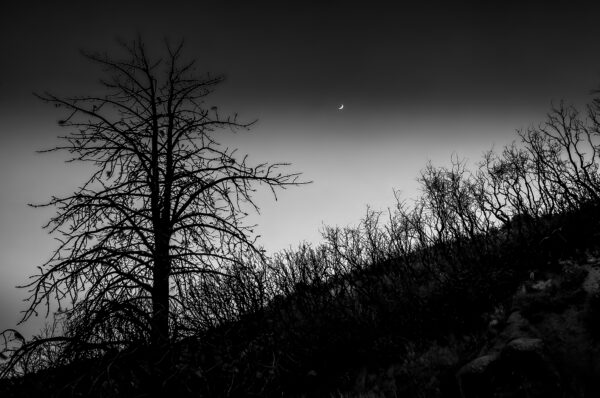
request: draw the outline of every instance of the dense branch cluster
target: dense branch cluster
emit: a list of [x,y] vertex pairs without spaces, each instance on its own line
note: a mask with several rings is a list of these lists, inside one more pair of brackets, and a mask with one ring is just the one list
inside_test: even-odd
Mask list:
[[[587,107],[587,115],[582,115],[573,107],[561,103],[552,109],[544,123],[518,132],[520,140],[504,147],[500,153],[490,151],[484,155],[475,172],[468,171],[465,162],[453,157],[450,167],[438,167],[428,164],[420,174],[421,195],[411,202],[405,201],[396,192],[396,206],[385,213],[368,208],[365,216],[356,227],[326,227],[323,232],[324,242],[317,247],[303,245],[275,256],[271,268],[276,276],[276,295],[287,296],[312,285],[314,294],[337,304],[350,298],[353,315],[362,319],[365,307],[370,307],[374,313],[381,313],[381,297],[405,297],[425,280],[434,280],[438,289],[462,283],[460,279],[493,272],[498,273],[514,273],[518,256],[532,263],[555,260],[560,256],[573,255],[594,243],[593,229],[600,221],[597,217],[600,195],[600,109],[595,102]],[[364,275],[376,273],[376,268],[381,268],[375,280]]]
[[89,163],[96,169],[89,179],[71,195],[53,198],[42,206],[57,208],[57,213],[45,226],[60,242],[51,259],[39,268],[39,273],[26,285],[31,291],[30,304],[23,317],[24,322],[44,305],[47,314],[56,303],[65,320],[65,336],[73,343],[72,352],[84,352],[83,348],[127,345],[134,341],[149,341],[162,345],[176,332],[180,335],[193,333],[188,306],[191,298],[207,297],[201,290],[211,290],[214,283],[238,279],[248,265],[244,258],[263,256],[251,227],[245,220],[248,211],[258,210],[251,196],[259,184],[272,190],[298,184],[298,174],[283,173],[284,164],[249,164],[246,157],[219,144],[217,134],[221,130],[239,131],[249,128],[252,123],[241,123],[235,117],[222,117],[216,107],[207,108],[204,101],[223,77],[196,77],[195,61],[186,62],[182,54],[183,44],[174,47],[167,44],[166,57],[156,60],[150,57],[141,40],[131,44],[121,43],[128,56],[122,61],[105,55],[85,54],[92,61],[102,66],[107,76],[102,82],[105,95],[64,98],[49,94],[39,95],[40,99],[66,111],[66,117],[58,122],[70,132],[61,138],[62,144],[43,152],[56,151],[69,152],[71,161]]

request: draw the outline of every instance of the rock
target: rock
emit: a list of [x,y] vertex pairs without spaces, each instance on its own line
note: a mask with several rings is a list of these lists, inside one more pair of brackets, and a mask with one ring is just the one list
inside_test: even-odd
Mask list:
[[595,293],[599,290],[600,282],[600,269],[592,266],[588,266],[585,268],[589,271],[587,276],[583,283],[583,289],[590,295]]
[[543,352],[543,343],[541,339],[531,338],[519,338],[512,341],[505,346],[500,354],[494,353],[479,357],[465,365],[457,374],[457,379],[460,397],[465,398],[488,397],[514,397],[518,396],[546,398],[561,397],[562,392],[560,378],[553,364]]
[[487,351],[461,368],[456,375],[460,395],[462,398],[523,396],[532,397],[559,397],[562,392],[559,374],[550,358],[546,353],[544,341],[536,336],[536,332],[519,311],[515,311],[509,317],[504,328],[489,347]]
[[504,352],[509,352],[513,351],[518,353],[531,352],[541,353],[543,348],[543,341],[538,338],[517,338],[509,342],[504,348]]
[[499,356],[497,353],[492,353],[478,357],[462,367],[456,375],[460,396],[464,398],[471,397],[477,397],[489,390],[491,378],[490,377],[493,371],[493,364],[498,360]]
[[504,329],[500,333],[500,335],[496,345],[497,351],[508,342],[518,338],[527,337],[531,337],[537,334],[527,319],[524,318],[519,311],[513,311],[507,320]]
[[492,363],[498,359],[498,354],[489,354],[477,358],[473,360],[466,365],[461,368],[458,373],[460,375],[477,374],[481,374],[485,372],[490,365]]
[[531,286],[531,289],[534,291],[543,291],[547,289],[552,286],[552,279],[550,279],[543,281],[539,281],[535,283]]

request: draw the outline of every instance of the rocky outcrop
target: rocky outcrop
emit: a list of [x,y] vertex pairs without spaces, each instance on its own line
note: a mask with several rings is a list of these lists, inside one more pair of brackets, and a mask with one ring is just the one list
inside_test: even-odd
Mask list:
[[539,281],[532,276],[513,298],[512,310],[504,322],[498,322],[495,334],[488,344],[456,373],[460,398],[491,397],[577,397],[600,396],[600,347],[597,337],[592,336],[585,322],[591,297],[598,294],[598,284],[600,280],[600,261],[584,265],[564,264],[562,274],[545,275]]
[[511,314],[506,323],[506,327],[494,341],[493,345],[479,356],[462,367],[457,374],[457,379],[461,397],[465,398],[507,396],[554,397],[560,390],[560,379],[556,370],[546,351],[542,339],[536,337],[536,332],[526,319],[516,310]]

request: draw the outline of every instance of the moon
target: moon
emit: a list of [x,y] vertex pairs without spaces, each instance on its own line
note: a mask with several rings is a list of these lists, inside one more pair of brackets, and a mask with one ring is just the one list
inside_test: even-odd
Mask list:
[[342,110],[344,107],[344,106],[342,103],[339,108],[338,109],[338,110]]

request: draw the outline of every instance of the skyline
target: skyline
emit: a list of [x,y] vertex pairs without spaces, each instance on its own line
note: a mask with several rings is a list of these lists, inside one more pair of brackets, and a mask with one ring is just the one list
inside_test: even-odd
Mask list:
[[249,133],[240,133],[231,144],[250,156],[250,161],[291,161],[290,171],[297,171],[314,184],[281,192],[277,203],[262,192],[256,197],[262,214],[253,217],[269,254],[304,241],[318,242],[321,225],[353,225],[363,216],[367,204],[381,210],[393,205],[393,189],[401,190],[405,199],[415,198],[418,173],[430,159],[436,165],[447,165],[453,153],[474,163],[491,147],[499,148],[515,139],[515,129],[542,122],[553,101],[564,99],[580,106],[591,98],[589,92],[600,84],[600,57],[593,47],[600,30],[593,22],[596,7],[552,8],[548,5],[442,6],[437,8],[363,7],[336,2],[317,7],[312,5],[271,6],[267,3],[234,6],[174,4],[170,9],[143,2],[89,4],[62,2],[63,8],[41,2],[34,6],[8,5],[10,19],[4,27],[0,43],[8,56],[0,67],[0,119],[3,143],[0,153],[0,223],[0,258],[1,288],[0,329],[14,326],[26,292],[13,289],[50,255],[55,242],[40,228],[54,212],[27,208],[27,203],[41,203],[52,195],[71,191],[87,174],[76,166],[64,165],[61,154],[38,154],[34,151],[50,147],[64,131],[55,124],[62,114],[37,100],[30,93],[48,91],[61,96],[89,93],[103,73],[78,54],[78,50],[111,51],[118,36],[129,41],[139,32],[154,52],[165,37],[186,40],[186,55],[199,58],[201,71],[226,74],[227,80],[208,98],[227,113],[237,112],[243,120],[259,120]]

